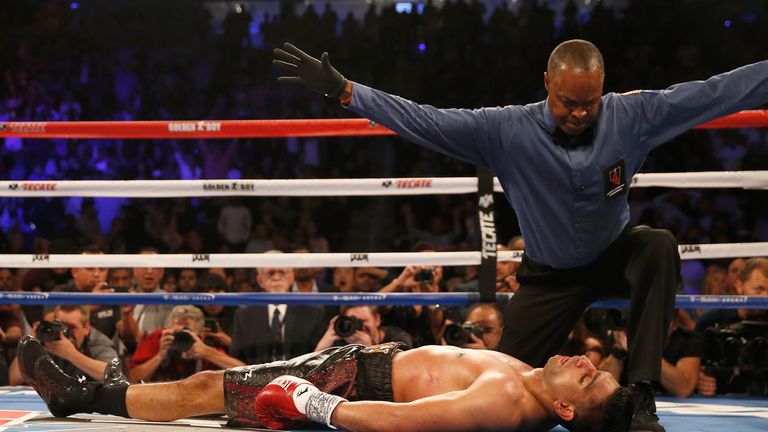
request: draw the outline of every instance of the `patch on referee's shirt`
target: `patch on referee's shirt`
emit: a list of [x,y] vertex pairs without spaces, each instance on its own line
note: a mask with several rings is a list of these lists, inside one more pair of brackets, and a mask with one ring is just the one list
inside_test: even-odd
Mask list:
[[610,166],[603,171],[604,186],[606,198],[611,199],[621,195],[625,191],[627,190],[627,185],[625,177],[625,164],[623,159],[620,160]]

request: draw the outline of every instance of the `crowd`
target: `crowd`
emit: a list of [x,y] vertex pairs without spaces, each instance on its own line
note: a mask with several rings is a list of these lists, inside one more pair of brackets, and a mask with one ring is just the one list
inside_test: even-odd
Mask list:
[[[23,334],[35,334],[66,372],[100,381],[113,368],[124,369],[130,382],[168,381],[184,378],[198,371],[281,360],[350,343],[369,345],[400,341],[405,349],[434,344],[497,350],[504,324],[497,304],[477,304],[468,308],[429,306],[315,306],[286,304],[235,307],[182,305],[61,306],[51,307],[0,305],[0,333],[4,355],[0,357],[0,383],[24,384],[14,357],[16,344]],[[145,268],[0,269],[3,291],[40,290],[93,293],[114,292],[164,293],[168,292],[219,293],[255,290],[270,293],[329,292],[405,292],[420,293],[477,291],[477,267],[466,267],[462,276],[449,277],[443,267],[406,266],[398,275],[377,267],[327,269],[331,281],[324,281],[325,268],[257,268],[252,274],[235,269],[164,269],[156,249],[146,246],[140,253],[158,258],[158,267]],[[660,391],[685,398],[697,390],[700,395],[711,396],[718,392],[768,394],[768,380],[764,379],[768,366],[760,350],[768,332],[768,316],[764,310],[737,309],[679,310],[669,330],[669,339],[665,347]],[[596,365],[622,379],[627,355],[626,318],[620,310],[589,309],[573,330],[561,352],[565,355],[586,355]],[[726,277],[714,269],[707,274],[708,294],[735,294],[760,297],[768,294],[768,258],[737,259],[731,261]],[[514,292],[518,286],[515,276],[518,264],[514,262],[497,263],[497,292]],[[524,245],[521,238],[513,238],[498,250],[521,249]],[[102,254],[95,244],[84,249],[83,254]],[[274,249],[265,253],[282,253]]]
[[[766,58],[766,46],[755,42],[768,23],[768,10],[758,2],[632,1],[620,15],[598,5],[586,16],[570,5],[557,25],[552,10],[531,0],[514,12],[501,8],[489,12],[481,2],[446,2],[439,8],[428,2],[421,13],[399,14],[393,6],[371,7],[362,20],[309,6],[300,15],[285,1],[279,15],[262,18],[256,42],[247,11],[234,11],[216,23],[202,2],[115,1],[105,5],[13,1],[0,11],[0,23],[7,36],[0,44],[0,121],[329,118],[349,116],[342,107],[296,88],[275,85],[270,63],[271,48],[288,39],[315,55],[326,49],[349,78],[435,106],[475,107],[533,102],[543,98],[542,74],[548,53],[557,42],[574,37],[588,38],[602,49],[607,64],[606,91],[663,87]],[[7,253],[155,253],[397,251],[478,249],[480,239],[474,201],[468,196],[369,199],[342,197],[323,198],[194,198],[162,199],[0,198],[0,251]],[[465,311],[433,307],[381,308],[365,307],[321,308],[278,305],[242,308],[129,306],[36,308],[1,305],[0,326],[8,373],[0,369],[0,382],[19,383],[20,376],[12,364],[14,343],[24,334],[41,331],[38,322],[63,322],[45,348],[80,372],[99,380],[115,355],[123,359],[131,381],[176,379],[198,370],[285,358],[346,342],[370,344],[398,339],[410,347],[447,342],[493,350],[502,331],[498,310],[487,307]],[[6,138],[0,150],[0,178],[11,180],[76,179],[157,179],[423,177],[474,175],[472,166],[390,138],[347,138],[206,140],[43,140]],[[476,268],[334,269],[166,269],[159,268],[18,270],[0,269],[0,290],[97,292],[122,288],[138,292],[463,291],[477,289]],[[671,230],[681,244],[768,241],[768,205],[763,191],[656,189],[634,188],[631,193],[632,222]],[[692,131],[651,153],[643,172],[678,172],[766,169],[768,163],[767,129]],[[707,353],[694,327],[766,318],[739,311],[736,317],[712,316],[698,310],[680,312],[670,350],[667,390],[676,396],[723,391],[728,363]],[[683,262],[683,293],[765,295],[767,270],[762,260],[692,261]],[[600,312],[587,314],[564,351],[586,353],[621,377],[626,347],[619,320]],[[514,212],[499,198],[498,233],[505,239],[519,234]],[[497,289],[515,290],[514,265],[499,264]],[[719,336],[709,333],[715,347]]]

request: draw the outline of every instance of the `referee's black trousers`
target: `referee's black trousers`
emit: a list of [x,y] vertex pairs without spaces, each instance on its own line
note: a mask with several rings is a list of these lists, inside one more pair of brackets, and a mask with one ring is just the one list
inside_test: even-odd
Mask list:
[[680,260],[676,240],[669,231],[642,227],[626,228],[593,264],[573,269],[559,270],[535,262],[525,256],[518,272],[519,290],[504,307],[504,330],[499,349],[535,367],[542,367],[550,357],[560,351],[574,325],[585,309],[596,300],[614,298],[629,298],[630,304],[627,326],[628,350],[627,374],[630,383],[646,380],[659,382],[661,375],[661,359],[668,328],[673,315],[676,290],[680,271]]

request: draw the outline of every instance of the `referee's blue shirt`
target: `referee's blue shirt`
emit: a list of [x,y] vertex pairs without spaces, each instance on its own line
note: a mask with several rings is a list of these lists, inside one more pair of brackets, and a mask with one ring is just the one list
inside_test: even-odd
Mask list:
[[439,109],[354,83],[352,101],[348,108],[422,146],[487,168],[495,173],[518,217],[528,256],[537,262],[559,269],[579,267],[593,262],[618,236],[629,220],[627,190],[632,177],[641,167],[649,151],[698,124],[768,102],[768,61],[762,61],[700,81],[678,84],[661,91],[640,91],[623,94],[609,93],[603,96],[593,138],[585,144],[574,141],[556,144],[554,140],[556,125],[545,101],[526,105],[474,109]]

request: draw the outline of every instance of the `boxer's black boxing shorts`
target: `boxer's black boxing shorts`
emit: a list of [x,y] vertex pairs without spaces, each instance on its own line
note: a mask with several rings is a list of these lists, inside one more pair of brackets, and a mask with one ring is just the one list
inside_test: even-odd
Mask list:
[[361,345],[349,345],[342,347],[332,347],[316,353],[310,353],[289,360],[227,369],[224,374],[224,392],[226,412],[229,418],[227,425],[235,427],[261,427],[253,413],[253,403],[257,394],[271,381],[280,375],[290,375],[305,379],[317,386],[319,390],[351,400],[364,400],[393,401],[392,383],[391,381],[392,357],[404,347],[403,343],[392,342],[368,347]]

